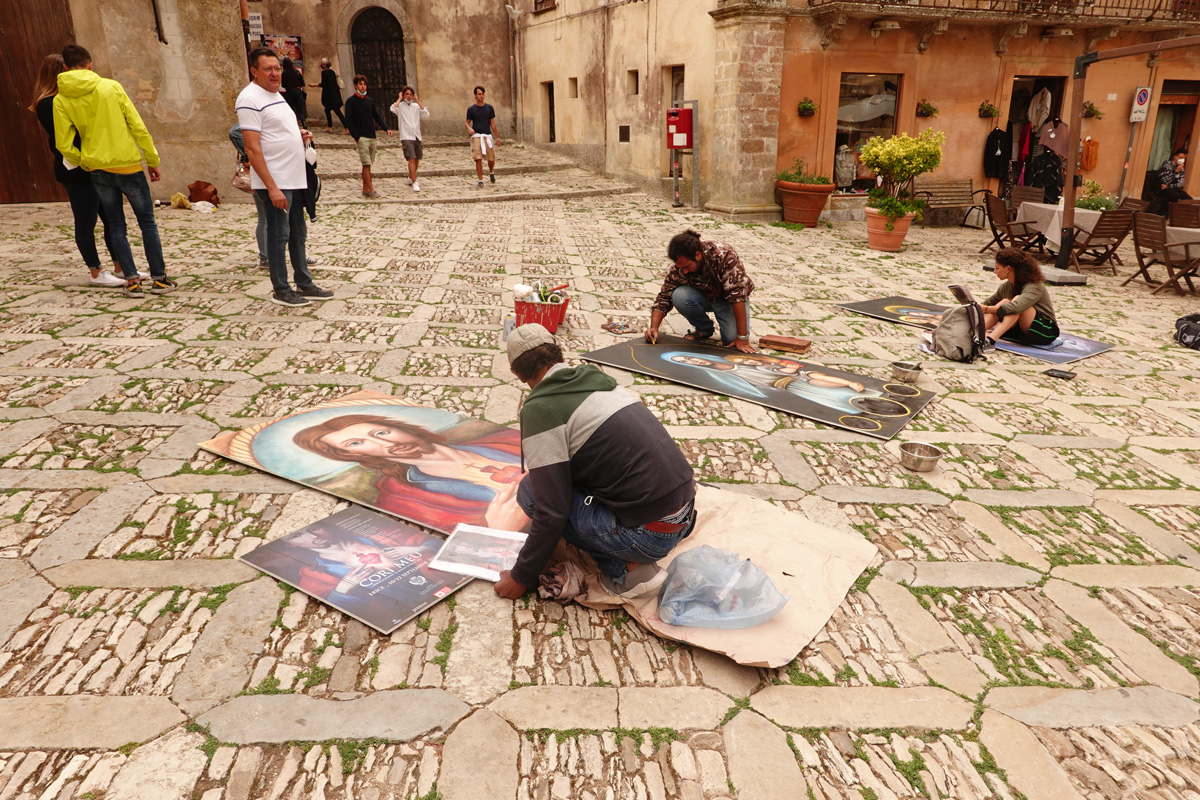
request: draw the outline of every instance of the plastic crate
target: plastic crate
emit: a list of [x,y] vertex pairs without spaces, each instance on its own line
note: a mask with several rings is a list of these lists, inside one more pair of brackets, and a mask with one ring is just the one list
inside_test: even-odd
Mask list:
[[563,323],[569,302],[569,298],[560,292],[563,299],[560,303],[550,303],[530,302],[522,300],[515,300],[515,326],[534,323],[540,324],[553,334],[557,332],[558,325]]

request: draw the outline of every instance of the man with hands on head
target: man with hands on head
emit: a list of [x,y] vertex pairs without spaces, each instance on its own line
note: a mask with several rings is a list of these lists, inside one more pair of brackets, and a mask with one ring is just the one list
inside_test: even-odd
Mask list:
[[430,116],[429,110],[420,103],[413,87],[407,85],[402,88],[397,102],[389,109],[397,116],[402,148],[408,165],[409,181],[414,192],[420,191],[417,173],[419,162],[423,156],[422,147],[421,120]]
[[646,342],[657,343],[661,322],[673,308],[679,311],[693,327],[684,337],[691,341],[700,342],[710,339],[715,331],[710,312],[715,315],[723,344],[744,353],[756,353],[750,342],[748,299],[755,288],[740,258],[731,246],[718,242],[701,240],[698,233],[689,229],[672,238],[668,247],[668,257],[673,263],[652,306],[650,324],[645,333]]
[[[237,97],[236,109],[243,136],[245,150],[251,166],[251,187],[258,195],[267,213],[267,256],[273,290],[270,301],[283,306],[304,306],[311,300],[325,300],[333,297],[333,292],[321,289],[314,284],[308,269],[305,250],[307,227],[302,195],[307,188],[305,145],[312,137],[308,130],[301,130],[295,116],[279,91],[283,72],[278,56],[268,48],[257,48],[249,53],[252,81]],[[286,259],[290,254],[297,290],[289,286]]]
[[617,386],[615,380],[590,363],[568,368],[553,337],[539,324],[519,326],[508,338],[508,357],[513,374],[531,389],[520,412],[522,452],[529,471],[517,489],[516,502],[531,520],[530,533],[512,570],[503,572],[494,589],[502,598],[515,599],[537,586],[541,575],[561,538],[594,557],[600,570],[602,587],[610,594],[631,598],[649,595],[660,588],[666,573],[655,564],[692,532],[696,521],[694,476],[690,464],[659,420],[633,394]]

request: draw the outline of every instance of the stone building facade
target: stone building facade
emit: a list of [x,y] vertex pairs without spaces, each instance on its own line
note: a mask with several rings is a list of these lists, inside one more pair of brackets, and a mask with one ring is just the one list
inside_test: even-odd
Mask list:
[[[300,37],[303,50],[305,79],[309,84],[319,81],[319,59],[328,57],[345,84],[345,97],[353,91],[352,79],[356,71],[369,77],[370,92],[386,115],[402,83],[413,84],[423,104],[430,108],[431,117],[423,123],[423,132],[434,134],[464,134],[465,108],[473,102],[473,86],[484,85],[488,102],[493,105],[502,137],[513,129],[509,18],[501,0],[455,0],[451,2],[419,2],[415,0],[250,0],[248,10],[262,15],[264,33]],[[319,88],[307,90],[310,125],[324,124]]]
[[[522,0],[526,9],[518,24],[518,51],[521,64],[519,111],[530,139],[554,146],[589,153],[595,166],[655,188],[663,187],[669,161],[665,143],[665,112],[672,102],[667,64],[686,66],[686,95],[700,99],[697,148],[702,200],[713,213],[740,219],[778,219],[773,193],[774,174],[800,156],[812,170],[834,177],[838,152],[852,151],[869,136],[937,128],[948,135],[940,179],[971,178],[977,187],[999,188],[999,180],[984,175],[983,147],[989,133],[1025,116],[1033,92],[1049,91],[1052,115],[1066,117],[1075,57],[1087,51],[1176,37],[1200,30],[1200,6],[1190,0],[1097,0],[1083,4],[1068,0],[755,0]],[[1200,99],[1200,54],[1194,49],[1096,64],[1089,75],[1088,96],[1104,117],[1084,119],[1082,134],[1098,143],[1099,163],[1083,177],[1099,181],[1107,193],[1139,196],[1148,175],[1174,146],[1188,146],[1195,162],[1197,104]],[[1130,123],[1130,106],[1139,87],[1151,89],[1147,121]],[[636,108],[623,88],[626,72],[637,65],[646,70]],[[577,74],[587,102],[578,111],[574,94],[561,101],[561,86],[573,92]],[[979,107],[985,100],[1001,109],[997,120],[980,118]],[[919,117],[915,107],[924,99],[939,110],[933,118]],[[816,102],[816,114],[801,117],[797,104],[806,97]],[[860,190],[871,177],[844,160]],[[833,206],[861,206],[861,197],[834,196]],[[1200,170],[1192,169],[1188,191],[1200,195]],[[549,86],[556,93],[553,119],[545,99]],[[866,118],[873,105],[886,105],[888,113]]]

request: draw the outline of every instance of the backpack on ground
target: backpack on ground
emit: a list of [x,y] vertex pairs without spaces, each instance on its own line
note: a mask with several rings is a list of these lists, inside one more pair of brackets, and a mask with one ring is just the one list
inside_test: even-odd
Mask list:
[[959,362],[970,363],[980,356],[981,350],[986,341],[986,332],[982,307],[976,302],[949,308],[942,316],[940,323],[932,332],[932,348],[937,355]]
[[1174,338],[1180,344],[1191,349],[1200,350],[1200,314],[1191,314],[1180,318],[1175,322],[1176,332]]

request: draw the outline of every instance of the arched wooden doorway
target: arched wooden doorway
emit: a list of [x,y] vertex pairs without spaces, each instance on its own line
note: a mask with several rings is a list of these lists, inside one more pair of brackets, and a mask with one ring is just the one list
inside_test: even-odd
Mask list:
[[364,10],[354,21],[351,28],[351,38],[354,72],[366,76],[368,84],[368,96],[373,99],[382,114],[395,102],[401,88],[406,82],[403,33],[400,23],[392,13],[380,7],[372,7]]

